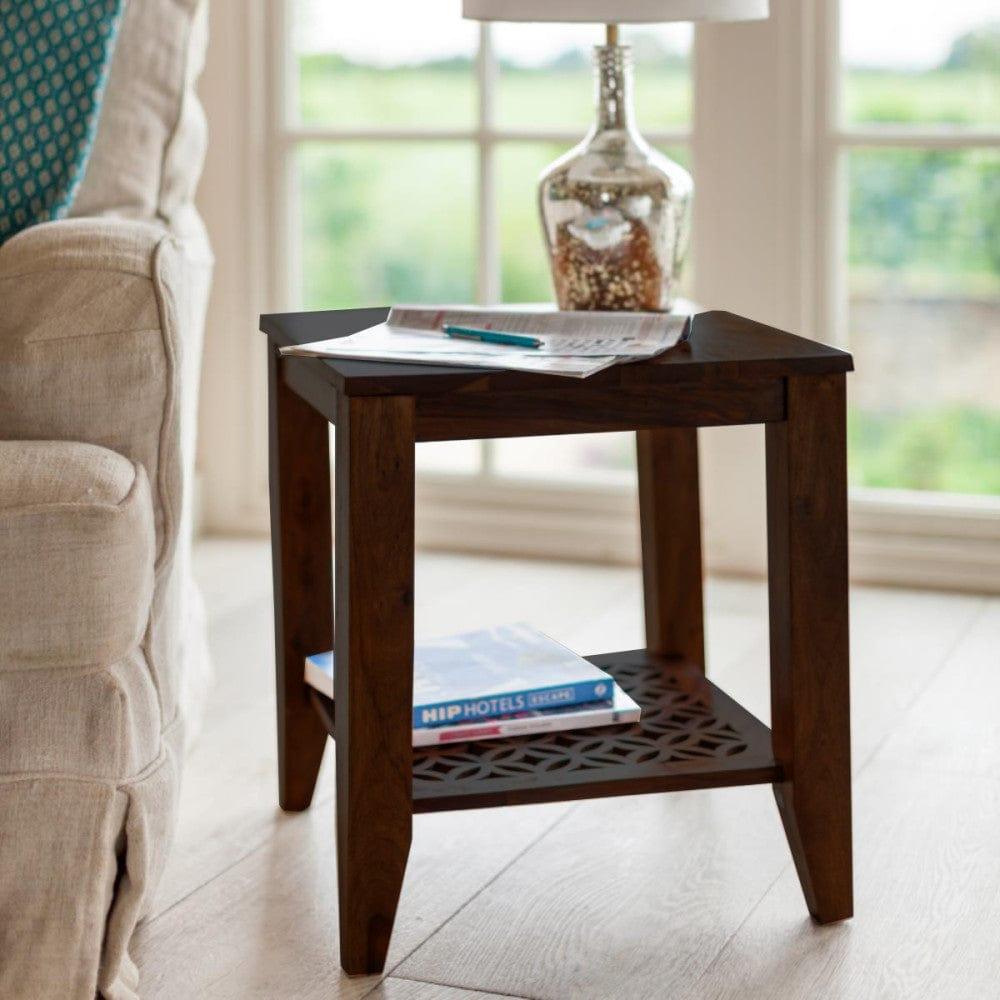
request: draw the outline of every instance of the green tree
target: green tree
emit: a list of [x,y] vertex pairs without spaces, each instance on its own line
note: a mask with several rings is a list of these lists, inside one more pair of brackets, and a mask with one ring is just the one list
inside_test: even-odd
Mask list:
[[956,39],[941,68],[948,70],[974,70],[995,73],[1000,72],[1000,23],[991,23],[970,31]]

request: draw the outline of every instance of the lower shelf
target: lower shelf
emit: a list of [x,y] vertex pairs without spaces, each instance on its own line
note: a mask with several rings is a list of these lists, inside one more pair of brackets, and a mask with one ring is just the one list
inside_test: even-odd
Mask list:
[[[773,756],[770,730],[689,664],[637,650],[590,657],[590,661],[610,673],[644,710],[637,724],[457,744],[413,751],[413,811],[424,812],[774,782],[781,774]],[[333,702],[313,691],[315,705],[333,735]]]

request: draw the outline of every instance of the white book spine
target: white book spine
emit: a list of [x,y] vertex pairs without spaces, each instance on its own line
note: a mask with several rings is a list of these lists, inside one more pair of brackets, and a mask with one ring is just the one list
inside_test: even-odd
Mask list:
[[540,715],[519,719],[503,719],[432,729],[413,730],[413,747],[426,747],[515,736],[534,735],[542,733],[584,729],[617,724],[629,724],[639,721],[641,712],[638,706],[633,702],[631,707],[621,709],[615,708],[605,708],[576,713],[563,713],[552,715]]
[[328,673],[315,663],[311,657],[307,657],[305,661],[305,670],[304,675],[306,683],[311,686],[331,700],[334,700],[334,686],[332,674]]
[[[413,747],[441,746],[464,742],[591,728],[619,724],[631,724],[639,721],[641,714],[639,706],[607,676],[585,661],[580,660],[588,669],[602,677],[604,686],[610,682],[613,700],[611,704],[597,704],[565,705],[497,718],[478,717],[439,726],[412,728]],[[305,661],[305,681],[329,699],[334,699],[333,656],[328,653],[307,657]],[[581,659],[560,645],[539,634],[539,638],[557,649],[560,654],[575,660]],[[506,632],[522,626],[506,626]],[[470,657],[475,651],[474,643],[470,648]],[[437,640],[439,644],[451,640]]]

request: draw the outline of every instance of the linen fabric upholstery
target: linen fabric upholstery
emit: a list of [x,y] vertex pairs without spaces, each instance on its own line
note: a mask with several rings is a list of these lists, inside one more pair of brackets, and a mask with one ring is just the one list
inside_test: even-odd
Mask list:
[[89,164],[70,214],[80,217],[108,214],[144,219],[158,218],[177,227],[177,214],[190,211],[204,156],[207,132],[203,112],[193,87],[203,67],[207,38],[207,4],[199,0],[129,0],[123,16],[117,47],[104,96],[100,121]]
[[65,442],[37,442],[27,447],[0,440],[0,465],[8,471],[0,482],[0,508],[51,505],[95,504],[112,508],[121,504],[136,487],[139,476],[138,468],[118,454],[98,447]]
[[31,1000],[135,1000],[141,990],[128,947],[138,921],[150,912],[170,844],[186,738],[196,729],[210,676],[204,615],[190,571],[197,392],[204,318],[212,266],[209,244],[191,199],[200,169],[204,129],[193,88],[205,46],[204,4],[190,0],[127,0],[92,157],[70,219],[31,226],[0,246],[0,707],[0,996]]
[[61,442],[0,442],[0,541],[0,664],[9,672],[114,664],[138,645],[147,625],[153,584],[154,534],[152,505],[145,471],[114,452],[84,444]]

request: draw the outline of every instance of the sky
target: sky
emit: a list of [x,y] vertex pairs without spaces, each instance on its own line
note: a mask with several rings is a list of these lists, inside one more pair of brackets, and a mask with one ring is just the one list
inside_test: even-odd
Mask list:
[[[458,54],[471,55],[475,50],[479,26],[461,19],[461,0],[366,0],[361,5],[340,0],[294,0],[297,11],[295,38],[298,51],[335,51],[355,60],[387,65],[418,62]],[[842,51],[848,64],[920,69],[935,66],[945,58],[954,39],[971,28],[1000,19],[1000,1],[991,0],[842,0]],[[600,27],[583,25],[532,24],[496,26],[494,38],[500,55],[528,65],[542,63],[572,46],[588,46],[602,40]],[[654,28],[669,48],[683,50],[690,43],[689,25],[667,25]]]

